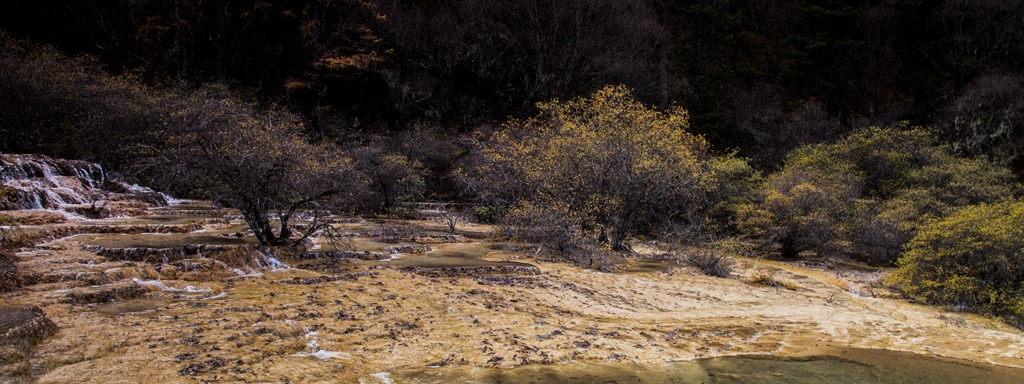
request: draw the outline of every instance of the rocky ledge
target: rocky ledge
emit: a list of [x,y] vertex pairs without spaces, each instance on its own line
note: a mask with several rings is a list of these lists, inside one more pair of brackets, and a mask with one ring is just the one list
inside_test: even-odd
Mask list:
[[406,272],[414,273],[422,276],[435,278],[444,277],[459,277],[483,275],[504,274],[535,274],[539,273],[539,269],[532,265],[524,264],[522,265],[498,265],[476,266],[446,267],[426,267],[396,266],[391,268]]
[[0,306],[0,377],[11,377],[23,370],[21,366],[32,351],[34,346],[56,333],[58,329],[56,325],[46,317],[45,313],[37,307],[29,305],[16,305],[14,306]]
[[5,249],[0,249],[0,292],[12,292],[21,285],[21,278],[15,263],[16,260],[13,252]]

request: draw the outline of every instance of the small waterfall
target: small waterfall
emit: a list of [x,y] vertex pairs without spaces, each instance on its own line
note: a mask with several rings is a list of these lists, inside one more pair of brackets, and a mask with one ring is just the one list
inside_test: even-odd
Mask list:
[[260,270],[268,267],[271,271],[282,271],[292,269],[289,265],[281,261],[272,255],[269,251],[267,252],[256,250],[252,258],[252,261],[255,267],[250,269]]
[[360,384],[368,384],[373,383],[388,384],[394,384],[395,382],[391,377],[389,372],[381,372],[375,373],[370,375],[373,381],[367,381],[361,378],[359,381]]
[[103,188],[113,188],[113,192],[126,192],[146,196],[146,200],[156,204],[166,204],[180,201],[147,188],[108,180],[101,165],[78,160],[57,159],[39,155],[28,155],[0,154],[0,182],[4,188],[13,193],[13,198],[0,200],[0,210],[35,209],[66,209],[76,205],[86,205],[101,201],[108,200],[112,191]]
[[307,339],[306,348],[307,346],[308,351],[295,353],[293,356],[300,357],[314,357],[321,360],[334,359],[349,359],[350,355],[346,353],[342,352],[329,351],[321,348],[319,344],[318,336],[317,332],[308,330],[310,328],[303,328],[306,333],[304,337]]
[[176,288],[168,286],[159,280],[144,280],[137,278],[132,278],[132,281],[138,284],[146,286],[151,286],[160,291],[167,292],[196,293],[205,293],[210,292],[213,290],[209,287],[203,288],[199,288],[190,285],[183,288]]
[[291,269],[291,267],[272,256],[265,254],[261,254],[262,257],[267,267],[271,268],[272,271],[286,270]]

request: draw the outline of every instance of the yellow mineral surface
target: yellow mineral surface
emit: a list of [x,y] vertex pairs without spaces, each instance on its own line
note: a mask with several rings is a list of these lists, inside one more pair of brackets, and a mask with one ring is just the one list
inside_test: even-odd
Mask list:
[[[41,242],[16,254],[18,269],[27,282],[19,291],[0,294],[0,306],[35,305],[60,329],[38,345],[8,382],[73,383],[282,382],[300,383],[479,382],[557,381],[561,378],[614,377],[656,382],[707,378],[714,366],[675,363],[710,357],[742,355],[788,357],[857,355],[872,349],[912,352],[907,354],[849,357],[851,361],[890,360],[920,355],[940,357],[1020,383],[1024,369],[1024,338],[1020,331],[992,319],[906,302],[880,286],[886,271],[841,264],[824,265],[736,258],[731,278],[708,277],[682,265],[640,258],[624,272],[602,273],[563,263],[539,261],[484,239],[485,227],[476,227],[457,239],[435,234],[427,252],[411,251],[383,261],[274,258],[268,253],[208,259],[204,248],[165,260],[121,252],[120,261],[103,255],[102,248],[132,245],[130,235],[79,235]],[[233,238],[242,228],[235,224],[207,224],[189,234],[140,234],[135,241],[162,235],[160,247],[175,243],[172,236]],[[357,236],[351,245],[359,252],[383,252],[389,243]],[[339,225],[340,230],[356,233],[373,229],[373,223]],[[511,266],[507,269],[472,269],[487,265]],[[401,244],[426,244],[410,239]]]

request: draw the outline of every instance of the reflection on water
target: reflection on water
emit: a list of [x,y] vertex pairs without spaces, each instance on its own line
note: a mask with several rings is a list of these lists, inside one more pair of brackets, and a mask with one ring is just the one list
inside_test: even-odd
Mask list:
[[254,237],[241,238],[221,236],[215,233],[204,233],[173,234],[115,234],[93,235],[81,235],[76,237],[75,241],[85,244],[94,245],[110,248],[171,248],[191,244],[222,245],[229,245],[258,244]]
[[159,224],[167,225],[176,224],[190,224],[199,220],[209,218],[212,216],[200,215],[169,215],[160,214],[153,215],[119,218],[109,218],[94,221],[98,224],[119,225],[136,225]]
[[598,363],[584,364],[566,363],[551,365],[529,365],[511,369],[468,369],[459,367],[451,368],[446,367],[409,372],[394,373],[392,377],[396,384],[414,383],[421,384],[463,384],[492,383],[496,384],[529,383],[541,384],[626,383],[700,383],[706,381],[707,375],[696,363],[677,363],[654,367],[623,364],[612,364]]
[[532,365],[509,369],[469,369],[458,367],[448,367],[393,373],[394,383],[443,383],[448,384],[477,383],[665,383],[884,383],[1024,383],[1024,370],[887,350],[841,349],[833,355],[802,358],[786,358],[766,356],[748,357],[739,356],[708,359],[690,362],[667,363],[659,366],[646,366],[600,363],[578,364]]
[[434,249],[430,252],[421,254],[408,254],[387,262],[393,265],[433,268],[440,267],[468,267],[506,265],[526,266],[530,264],[510,261],[492,261],[508,255],[490,248],[489,244],[483,243],[453,243],[451,244],[435,244],[430,246]]
[[713,383],[951,383],[1024,383],[1024,370],[997,366],[978,364],[957,360],[932,357],[910,353],[881,350],[847,349],[839,351],[836,356],[798,359],[736,357],[704,360],[698,363],[711,375]]

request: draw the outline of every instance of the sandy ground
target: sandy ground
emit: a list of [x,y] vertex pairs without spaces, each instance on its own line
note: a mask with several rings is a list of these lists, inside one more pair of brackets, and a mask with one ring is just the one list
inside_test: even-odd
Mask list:
[[[238,382],[388,382],[386,373],[430,367],[449,371],[547,365],[571,361],[625,367],[717,356],[752,354],[811,356],[846,347],[888,349],[1024,368],[1024,339],[1021,332],[989,318],[940,310],[894,298],[878,285],[885,272],[817,268],[799,264],[746,259],[736,260],[732,278],[707,277],[685,267],[641,273],[600,273],[564,264],[519,260],[537,265],[539,273],[529,274],[432,277],[389,267],[386,261],[349,264],[325,273],[299,269],[268,271],[245,277],[212,273],[207,280],[179,272],[181,280],[167,279],[168,274],[149,264],[111,261],[85,251],[71,238],[17,254],[22,272],[54,276],[17,292],[0,294],[0,305],[29,304],[39,306],[61,331],[38,346],[29,363],[35,380],[41,383]],[[68,295],[140,284],[149,292],[137,298],[100,304],[69,304]],[[790,288],[750,283],[753,274],[769,274]],[[28,382],[31,378],[13,377],[1,381]]]

